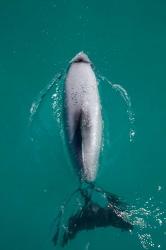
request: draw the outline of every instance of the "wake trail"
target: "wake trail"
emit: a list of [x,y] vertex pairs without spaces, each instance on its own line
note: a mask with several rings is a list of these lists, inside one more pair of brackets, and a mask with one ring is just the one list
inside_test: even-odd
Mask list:
[[131,99],[128,93],[127,94],[127,90],[119,84],[114,84],[104,76],[100,75],[97,77],[103,81],[105,81],[110,85],[112,89],[118,92],[119,92],[120,95],[123,99],[127,107],[127,113],[130,126],[129,134],[129,138],[130,142],[133,142],[135,135],[136,131],[135,133],[135,115],[132,108],[132,104]]
[[49,84],[39,92],[39,94],[35,100],[33,101],[31,106],[30,111],[29,123],[31,124],[34,119],[34,118],[37,113],[40,106],[40,105],[47,94],[53,87],[56,83],[57,84],[59,80],[61,80],[64,74],[62,73],[57,73]]

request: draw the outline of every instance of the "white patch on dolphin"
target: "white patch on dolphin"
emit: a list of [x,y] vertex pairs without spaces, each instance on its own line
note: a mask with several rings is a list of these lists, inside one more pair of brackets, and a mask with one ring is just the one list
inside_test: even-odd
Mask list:
[[[77,162],[80,168],[81,174],[82,179],[89,181],[94,181],[96,177],[98,166],[98,162],[100,151],[101,146],[102,130],[102,121],[100,100],[97,86],[98,84],[88,56],[82,52],[80,52],[71,60],[71,64],[69,68],[66,76],[65,87],[65,104],[67,124],[67,129],[68,139],[77,159]],[[78,130],[79,132],[80,140],[76,142],[78,135]]]

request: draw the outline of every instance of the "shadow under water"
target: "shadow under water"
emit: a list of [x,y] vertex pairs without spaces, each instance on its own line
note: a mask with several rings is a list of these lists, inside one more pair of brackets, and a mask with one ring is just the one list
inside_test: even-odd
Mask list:
[[[133,230],[133,226],[127,217],[124,212],[125,212],[127,208],[127,204],[121,201],[117,196],[102,189],[91,183],[91,184],[84,183],[84,186],[76,190],[70,197],[65,204],[61,207],[60,211],[56,220],[56,228],[53,240],[54,245],[60,244],[63,248],[70,240],[74,239],[79,232],[85,230],[91,230],[96,228],[113,226],[120,229],[123,231],[129,231]],[[77,203],[74,207],[78,208],[74,214],[68,218],[67,217],[67,222],[64,222],[65,218],[63,218],[64,212],[68,204],[74,193],[75,195],[78,191],[80,195],[79,205],[77,196]],[[66,225],[63,227],[62,225]]]

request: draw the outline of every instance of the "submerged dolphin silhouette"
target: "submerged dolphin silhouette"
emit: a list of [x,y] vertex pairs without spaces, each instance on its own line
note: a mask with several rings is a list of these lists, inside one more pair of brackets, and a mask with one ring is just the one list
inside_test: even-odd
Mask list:
[[[65,246],[69,240],[73,239],[79,231],[93,229],[96,227],[103,227],[112,226],[126,230],[132,230],[134,226],[123,217],[124,205],[119,199],[118,197],[96,186],[94,182],[96,178],[98,169],[98,162],[100,153],[102,136],[102,122],[101,107],[98,89],[98,84],[92,66],[91,62],[86,54],[82,52],[80,52],[71,60],[66,77],[65,86],[64,104],[67,141],[69,146],[70,151],[74,159],[75,164],[81,185],[83,185],[77,189],[82,197],[84,204],[76,213],[69,218],[67,228],[62,235],[61,246]],[[56,246],[60,236],[61,219],[62,213],[60,213],[58,219],[57,230],[53,238],[53,241]],[[99,193],[104,201],[104,206],[93,200],[93,193]]]

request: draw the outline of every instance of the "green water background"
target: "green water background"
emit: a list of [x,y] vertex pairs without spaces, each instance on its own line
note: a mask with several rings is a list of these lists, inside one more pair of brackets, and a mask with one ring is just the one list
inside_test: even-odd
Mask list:
[[[0,75],[1,93],[0,104],[1,109],[0,164],[0,225],[0,250],[38,250],[53,249],[51,241],[53,219],[56,215],[59,206],[67,195],[74,190],[77,185],[77,180],[64,145],[59,126],[53,114],[51,94],[42,105],[34,123],[29,127],[30,108],[40,90],[48,84],[56,73],[66,68],[70,59],[77,53],[82,50],[86,52],[94,63],[96,72],[108,77],[113,83],[118,83],[125,87],[130,95],[135,116],[135,127],[136,135],[133,143],[129,143],[128,134],[130,127],[127,117],[125,104],[118,94],[112,91],[107,83],[100,83],[100,90],[105,128],[104,148],[102,154],[99,174],[97,180],[104,188],[123,197],[132,204],[137,203],[137,209],[147,206],[152,215],[144,220],[152,226],[141,230],[137,228],[133,234],[123,233],[115,228],[99,229],[89,232],[82,232],[65,249],[87,249],[91,250],[108,249],[118,250],[125,249],[141,249],[146,247],[154,249],[166,249],[166,228],[164,224],[164,215],[157,216],[156,208],[162,214],[165,210],[166,149],[165,145],[166,131],[166,85],[165,59],[166,55],[166,2],[161,0],[157,1],[121,1],[83,1],[79,0],[63,1],[32,1],[0,0]],[[141,239],[142,234],[146,240]]]

